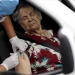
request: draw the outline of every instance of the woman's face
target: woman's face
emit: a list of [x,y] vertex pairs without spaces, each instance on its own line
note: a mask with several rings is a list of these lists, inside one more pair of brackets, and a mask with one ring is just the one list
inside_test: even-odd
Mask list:
[[20,24],[25,31],[30,32],[35,30],[39,28],[40,28],[41,24],[40,25],[41,21],[41,18],[42,20],[41,14],[40,14],[33,9],[33,8],[29,6],[30,7],[24,7],[20,9],[19,14],[20,20]]

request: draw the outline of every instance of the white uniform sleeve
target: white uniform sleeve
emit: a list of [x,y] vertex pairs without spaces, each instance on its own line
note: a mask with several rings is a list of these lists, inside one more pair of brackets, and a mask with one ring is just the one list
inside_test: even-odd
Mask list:
[[0,22],[3,22],[4,21],[6,17],[2,17],[0,20]]

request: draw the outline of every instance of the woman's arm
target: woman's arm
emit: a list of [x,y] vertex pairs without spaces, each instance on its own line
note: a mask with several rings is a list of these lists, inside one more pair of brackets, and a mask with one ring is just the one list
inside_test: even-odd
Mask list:
[[22,53],[19,57],[19,63],[17,67],[16,66],[15,71],[21,74],[30,75],[32,75],[30,62],[28,56],[24,53]]

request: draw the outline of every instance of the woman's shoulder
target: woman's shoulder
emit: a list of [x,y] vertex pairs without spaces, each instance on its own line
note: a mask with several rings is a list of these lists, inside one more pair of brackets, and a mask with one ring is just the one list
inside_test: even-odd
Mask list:
[[50,30],[46,30],[53,36],[53,30],[51,29]]
[[44,31],[52,36],[53,36],[53,30],[51,29],[49,30],[42,30]]
[[58,38],[58,33],[51,29],[49,30],[47,30],[51,35]]

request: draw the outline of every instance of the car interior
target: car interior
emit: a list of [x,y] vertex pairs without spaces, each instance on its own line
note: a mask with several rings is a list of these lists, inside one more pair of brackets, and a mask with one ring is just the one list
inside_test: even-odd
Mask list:
[[[41,11],[42,17],[42,23],[41,21],[42,25],[42,29],[43,28],[47,30],[51,29],[55,31],[57,33],[61,44],[60,49],[58,49],[60,52],[62,56],[62,60],[63,68],[53,71],[44,73],[36,74],[37,75],[53,75],[63,73],[67,74],[71,72],[72,72],[74,67],[72,66],[74,66],[73,59],[71,58],[73,58],[70,45],[66,37],[67,36],[62,35],[59,31],[61,28],[61,26],[53,19],[45,13],[39,9]],[[6,58],[10,56],[10,52],[11,54],[13,51],[10,43],[7,35],[5,31],[1,25],[0,26],[0,63],[2,63]],[[28,38],[28,37],[23,35],[24,31],[21,27],[17,22],[14,22],[13,18],[12,20],[12,15],[10,15],[10,17],[14,26],[14,28],[18,37],[25,40],[29,40],[33,42],[33,41],[36,42],[36,41],[32,39]],[[72,10],[75,11],[75,9],[72,9],[74,8],[70,5],[72,4],[69,4],[67,0],[61,0],[61,2],[67,6]],[[14,69],[10,70],[6,73],[10,73],[8,74],[5,73],[1,75],[11,75],[10,72],[13,74],[14,73]],[[47,43],[44,44],[40,42],[37,42],[38,43],[45,46],[50,47]],[[67,52],[67,56],[66,54]],[[69,59],[70,58],[72,59]]]

